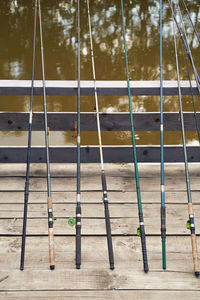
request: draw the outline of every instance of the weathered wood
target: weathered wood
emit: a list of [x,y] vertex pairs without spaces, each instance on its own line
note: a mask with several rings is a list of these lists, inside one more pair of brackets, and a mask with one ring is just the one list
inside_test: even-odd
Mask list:
[[[107,176],[124,178],[128,177],[132,177],[134,174],[134,163],[127,163],[123,164],[117,163],[105,163],[104,165],[105,171]],[[75,178],[76,176],[77,167],[76,163],[66,164],[57,164],[51,163],[51,177]],[[26,172],[26,164],[12,164],[6,163],[4,164],[0,164],[0,177],[18,177],[25,176]],[[144,178],[148,177],[153,178],[160,178],[160,163],[144,164],[146,163],[138,163],[139,173],[140,178]],[[165,163],[165,177],[185,177],[184,173],[185,167],[184,163]],[[81,164],[81,177],[92,177],[100,174],[101,168],[100,163],[96,163],[92,164]],[[42,163],[31,163],[30,177],[46,177],[46,165]],[[200,171],[200,163],[191,163],[188,165],[191,178],[195,177],[199,177]]]
[[[107,180],[108,190],[113,191],[125,191],[127,192],[136,191],[135,180],[134,176],[121,177],[115,176],[107,176]],[[0,177],[0,191],[24,191],[24,177],[12,177],[10,178]],[[52,186],[52,191],[73,192],[76,190],[76,178],[62,178],[64,177],[58,178],[51,178]],[[81,177],[81,189],[85,191],[102,191],[101,180],[101,174],[95,174],[90,177]],[[184,174],[180,177],[175,178],[166,176],[165,181],[166,191],[186,191],[186,186],[185,179]],[[154,178],[147,177],[143,177],[140,179],[141,191],[151,192],[149,191],[160,191],[160,181],[158,177]],[[40,177],[36,178],[31,177],[30,180],[30,191],[47,191],[46,178],[44,177]],[[194,191],[200,191],[200,181],[198,177],[193,177],[191,181],[191,189]]]
[[[129,235],[136,235],[137,231],[137,228],[139,224],[138,217],[130,218],[111,218],[111,227],[113,236],[116,235],[124,236]],[[94,236],[106,236],[105,221],[103,218],[101,219],[86,219],[84,218],[82,222],[83,225],[82,230],[82,235]],[[18,236],[22,234],[22,230],[23,220],[14,217],[9,219],[0,219],[1,230],[0,234],[11,236],[16,235]],[[172,215],[167,214],[167,233],[173,235],[188,235],[189,237],[190,232],[186,229],[187,215],[187,211],[185,211],[185,218],[178,218],[178,222],[177,220],[171,221]],[[47,218],[40,219],[38,218],[32,219],[28,218],[27,234],[32,235],[40,236],[41,235],[47,235],[48,231],[47,224]],[[56,219],[54,229],[55,235],[64,235],[75,236],[75,228],[68,225],[68,218],[66,215],[66,218]],[[144,218],[145,223],[146,235],[160,235],[160,219],[156,216],[153,217],[157,218],[155,222],[147,217]],[[200,222],[199,218],[196,219],[197,229],[197,233],[200,234],[199,226]],[[73,213],[70,217],[75,217],[75,208]]]
[[[31,80],[0,80],[0,95],[30,95],[31,87]],[[96,81],[96,84],[98,95],[111,96],[118,96],[127,95],[127,81]],[[77,95],[77,81],[50,81],[46,80],[46,91],[47,95]],[[130,86],[132,95],[160,95],[160,81],[130,81]],[[163,95],[178,95],[177,81],[163,81]],[[81,81],[80,88],[81,86],[81,95],[94,95],[94,81]],[[190,95],[191,93],[189,81],[181,81],[181,89],[183,95]],[[42,81],[34,80],[34,95],[42,95]],[[194,94],[198,94],[198,92],[195,81],[192,81],[193,91]]]
[[[137,204],[121,205],[110,204],[110,211],[112,231],[112,235],[136,235],[138,224],[138,211]],[[82,234],[91,235],[105,235],[105,228],[104,211],[102,205],[82,204]],[[9,205],[2,204],[0,207],[0,234],[9,235],[15,234],[20,235],[22,230],[23,205],[12,205],[11,210]],[[167,234],[178,235],[183,235],[190,234],[186,227],[186,223],[188,216],[187,205],[170,205],[168,204],[166,209],[167,225]],[[27,234],[43,235],[47,233],[47,205],[43,204],[29,204],[28,211]],[[53,204],[55,220],[54,229],[56,235],[75,235],[75,227],[70,227],[67,222],[70,217],[75,217],[75,204],[60,205]],[[146,234],[151,235],[160,235],[160,205],[156,204],[144,204],[143,206]],[[200,235],[200,214],[199,205],[194,207],[196,228],[196,233]]]
[[[142,259],[140,238],[136,237],[125,237],[113,237],[113,246],[115,257],[115,264],[118,271],[121,269],[132,269],[134,272],[142,270]],[[192,258],[190,241],[190,237],[167,237],[167,254],[168,260],[167,268],[168,272],[192,272]],[[106,239],[105,237],[82,237],[82,269],[108,269],[108,259]],[[44,270],[48,268],[48,244],[47,237],[27,237],[25,264],[27,270],[38,269]],[[57,270],[70,270],[74,269],[75,241],[75,237],[55,237],[56,265]],[[1,249],[0,254],[7,257],[1,264],[1,270],[13,270],[19,268],[21,238],[17,237],[5,238],[0,238]],[[160,237],[147,237],[147,246],[149,261],[150,271],[162,271],[161,258],[161,248]],[[198,238],[198,246],[200,246],[200,238]]]
[[[112,218],[134,218],[138,219],[137,203],[121,204],[110,204],[110,214]],[[104,210],[100,196],[99,204],[88,204],[82,203],[82,218],[104,218]],[[23,218],[23,204],[12,204],[12,206],[9,204],[0,204],[0,218]],[[55,217],[60,218],[68,218],[74,215],[75,211],[75,204],[60,204],[54,203],[54,213]],[[187,203],[183,204],[167,204],[167,212],[169,217],[176,215],[176,221],[178,227],[178,221],[185,218],[184,217],[187,211]],[[29,204],[29,218],[39,218],[47,216],[47,204]],[[144,213],[148,219],[152,219],[152,223],[156,221],[154,219],[159,213],[160,208],[158,204],[149,203],[143,205]],[[199,209],[199,204],[194,207],[196,214],[196,219],[200,218],[200,214]]]
[[[22,112],[14,112],[10,113],[6,112],[0,112],[0,131],[27,131],[29,122],[29,114]],[[100,113],[101,131],[130,131],[130,126],[129,113],[124,112],[116,113]],[[75,131],[75,122],[77,118],[77,114],[73,112],[48,112],[48,126],[51,131]],[[133,114],[135,131],[160,131],[160,113],[154,112],[138,112]],[[164,113],[164,131],[181,131],[181,126],[178,113],[173,112]],[[81,131],[97,131],[96,113],[92,112],[81,113]],[[42,112],[35,112],[33,115],[33,124],[32,131],[44,131],[44,117]],[[185,112],[184,117],[185,131],[196,131],[194,113],[189,112]],[[200,119],[200,114],[197,112],[197,118]]]
[[[183,299],[187,297],[195,298],[200,290],[199,280],[194,277],[191,250],[190,233],[186,228],[186,221],[188,217],[187,204],[187,199],[183,164],[166,165],[167,235],[167,271],[163,273],[161,262],[160,213],[160,165],[139,165],[141,181],[144,217],[147,236],[147,247],[150,271],[148,275],[143,273],[141,246],[141,241],[136,235],[138,224],[137,204],[133,164],[116,165],[110,164],[105,165],[109,190],[111,223],[113,236],[113,243],[115,258],[115,272],[109,271],[104,212],[101,202],[101,187],[100,168],[99,164],[82,165],[81,188],[85,190],[82,194],[82,269],[77,271],[74,264],[75,248],[75,229],[67,224],[68,216],[73,217],[75,213],[76,164],[60,165],[52,164],[52,179],[54,214],[56,218],[54,225],[55,235],[56,267],[54,272],[49,272],[48,251],[48,236],[46,180],[46,170],[44,164],[33,164],[31,170],[29,208],[28,206],[27,240],[24,272],[19,271],[23,208],[25,165],[12,165],[6,164],[0,166],[0,240],[0,254],[1,260],[0,283],[0,299],[44,299],[49,296],[56,298],[82,299],[90,297],[97,299],[125,299],[129,298],[158,299]],[[200,184],[199,179],[200,165],[189,164],[193,196],[198,247],[200,251],[200,211],[199,206]]]
[[124,291],[122,290],[117,290],[97,291],[99,290],[91,291],[51,291],[9,291],[3,292],[5,291],[0,291],[0,299],[24,299],[33,300],[56,299],[63,300],[67,299],[72,300],[86,300],[90,299],[101,300],[107,299],[112,300],[122,300],[133,299],[137,300],[141,299],[146,300],[167,300],[171,299],[182,300],[186,299],[195,300],[200,296],[200,291],[187,291],[155,290],[148,291],[142,290],[132,290],[128,290]]
[[[136,191],[108,191],[108,195],[109,203],[117,204],[137,203],[137,198]],[[4,192],[0,191],[1,204],[24,204],[24,191]],[[76,203],[76,191],[72,192],[61,192],[52,192],[53,203],[74,204]],[[166,204],[176,204],[180,203],[182,204],[187,203],[187,195],[186,191],[175,191],[171,192],[166,190],[165,196],[166,200]],[[102,191],[94,191],[81,191],[81,198],[83,203],[94,203],[99,204],[101,201]],[[141,194],[142,202],[146,204],[156,203],[159,204],[161,200],[160,191],[142,191]],[[39,203],[46,204],[47,198],[47,194],[48,193],[44,192],[33,191],[29,193],[29,204]],[[192,191],[192,199],[194,204],[200,204],[200,191]]]
[[173,272],[173,277],[171,272],[165,272],[161,271],[149,272],[148,277],[142,270],[133,272],[133,270],[122,269],[113,271],[109,271],[108,269],[98,270],[97,269],[91,270],[82,269],[78,271],[74,269],[67,270],[55,270],[53,273],[48,270],[25,269],[22,273],[20,270],[14,270],[10,273],[8,270],[0,271],[0,280],[1,278],[0,286],[1,290],[64,290],[80,290],[84,289],[89,290],[93,290],[134,289],[140,290],[145,288],[149,290],[163,289],[166,290],[170,288],[170,290],[186,290],[199,291],[200,289],[199,280],[192,275],[191,272]]
[[[132,146],[125,146],[103,146],[104,158],[105,163],[126,163],[133,162],[133,153]],[[76,146],[49,146],[50,160],[53,163],[76,163]],[[21,146],[16,147],[14,146],[0,146],[0,163],[26,163],[26,159],[27,147]],[[138,162],[145,162],[152,163],[160,161],[160,146],[137,146],[137,154]],[[184,161],[183,150],[182,146],[176,145],[178,146],[164,146],[164,156],[165,162],[172,162],[170,163],[182,162]],[[99,146],[81,146],[81,163],[95,163],[100,162],[99,153]],[[31,153],[31,162],[36,163],[43,163],[46,161],[45,150],[45,146],[33,146]],[[200,155],[199,146],[187,146],[188,162],[200,162]]]

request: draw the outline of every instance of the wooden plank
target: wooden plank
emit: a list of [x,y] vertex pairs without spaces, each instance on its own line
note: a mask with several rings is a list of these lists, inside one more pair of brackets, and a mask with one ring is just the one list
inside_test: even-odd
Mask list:
[[[137,203],[137,198],[136,191],[108,191],[108,195],[109,203],[118,204]],[[22,191],[8,192],[0,191],[1,204],[24,204],[24,192]],[[165,196],[166,204],[170,204],[187,203],[187,195],[186,191],[172,191],[174,192],[166,191]],[[53,203],[60,203],[67,204],[76,202],[76,191],[72,192],[61,192],[52,192]],[[81,191],[81,199],[83,203],[94,203],[99,204],[101,201],[102,191]],[[146,204],[151,203],[155,203],[160,204],[161,198],[160,191],[142,191],[141,194],[142,202]],[[46,204],[47,199],[47,194],[48,193],[44,192],[33,191],[29,193],[29,204],[39,203]],[[193,204],[200,204],[200,191],[192,191],[192,198]]]
[[[21,237],[22,219],[15,217],[23,214],[23,194],[25,165],[13,165],[13,168],[7,164],[8,169],[0,165],[0,188],[10,187],[10,191],[5,200],[1,198],[0,211],[6,219],[0,219],[0,233],[9,235],[0,237],[0,256],[5,258],[1,261],[0,284],[1,295],[10,297],[12,290],[14,299],[26,292],[38,290],[38,300],[42,292],[53,290],[57,293],[75,290],[80,293],[81,300],[82,289],[103,291],[104,290],[129,290],[135,289],[142,293],[144,288],[148,290],[148,294],[157,297],[175,297],[167,291],[179,292],[191,290],[191,297],[200,290],[199,281],[194,277],[193,272],[190,237],[185,225],[188,216],[187,207],[186,196],[184,169],[184,165],[166,165],[166,182],[167,196],[171,204],[167,204],[167,233],[181,236],[167,236],[167,273],[161,270],[160,208],[160,182],[159,165],[140,165],[142,194],[148,203],[143,206],[147,238],[147,246],[150,269],[149,275],[145,275],[142,270],[141,242],[136,233],[138,222],[136,198],[135,187],[132,169],[134,165],[106,165],[108,184],[110,188],[116,190],[110,195],[113,202],[116,194],[123,194],[123,201],[130,203],[122,205],[118,197],[119,204],[110,204],[111,220],[116,267],[114,272],[109,271],[108,263],[103,204],[94,204],[93,199],[98,203],[101,193],[93,191],[101,188],[99,172],[99,165],[83,165],[83,171],[82,184],[91,191],[85,192],[82,200],[87,200],[88,194],[92,196],[91,204],[82,204],[84,217],[82,221],[83,235],[82,252],[83,263],[80,272],[75,271],[74,263],[75,243],[75,228],[67,226],[67,214],[75,214],[75,200],[70,200],[75,194],[76,166],[52,165],[53,178],[52,182],[55,192],[54,212],[57,217],[54,226],[55,232],[56,266],[55,272],[50,272],[48,260],[47,213],[46,192],[31,192],[30,197],[35,203],[29,205],[27,233],[35,236],[27,237],[25,268],[23,273],[18,270],[20,257]],[[31,177],[31,187],[38,191],[45,189],[45,165],[33,165],[32,175],[40,177]],[[199,165],[190,165],[191,181],[196,203],[199,203]],[[197,232],[199,235],[200,221],[200,214],[199,205],[194,205]],[[164,294],[155,295],[158,288],[160,293],[165,288]],[[178,297],[190,296],[185,292],[184,294],[177,294]],[[144,297],[135,291],[129,297],[137,295]],[[131,204],[131,195],[133,195],[135,204]],[[200,237],[198,236],[198,249],[200,246]],[[10,192],[21,189],[19,200],[19,192]],[[74,192],[69,192],[69,187],[73,188]],[[62,192],[59,200],[60,189],[67,192]],[[1,196],[6,195],[5,191],[0,193]],[[10,199],[10,203],[6,204],[6,199]],[[9,173],[15,176],[9,178]],[[174,204],[176,200],[181,204]],[[155,191],[151,192],[152,186]]]
[[[113,246],[115,258],[115,265],[117,272],[121,269],[133,270],[134,271],[142,271],[142,262],[141,243],[139,237],[113,237]],[[192,258],[190,237],[167,237],[167,272],[187,272],[192,274]],[[106,237],[82,237],[82,269],[86,270],[109,269]],[[27,237],[26,244],[25,269],[33,270],[34,269],[48,270],[48,237]],[[59,270],[73,270],[75,267],[74,255],[75,257],[75,237],[55,237],[56,269]],[[1,262],[1,270],[15,270],[19,269],[21,245],[21,238],[17,237],[5,237],[0,239],[1,250],[0,251],[1,255],[6,258]],[[162,260],[161,241],[160,237],[147,237],[147,247],[150,271],[162,271]],[[200,246],[200,239],[198,236],[198,246]]]
[[[109,208],[110,210],[112,233],[114,235],[136,235],[138,224],[138,211],[137,204],[131,204],[127,205],[117,204],[119,205],[110,204]],[[91,235],[105,235],[105,229],[104,210],[103,205],[82,204],[82,234]],[[0,207],[0,234],[8,235],[21,234],[23,221],[23,205],[8,205],[2,204]],[[188,210],[187,205],[170,205],[168,204],[166,208],[167,228],[167,234],[189,235],[189,232],[186,227],[186,222],[188,218]],[[42,235],[47,234],[47,204],[31,204],[28,208],[27,234]],[[75,235],[75,227],[70,227],[67,222],[70,217],[75,217],[75,205],[69,204],[68,205],[54,204],[53,206],[55,219],[54,230],[56,235]],[[145,224],[146,234],[151,235],[160,235],[160,205],[156,204],[143,204],[144,220]],[[196,233],[200,235],[200,211],[199,206],[195,205],[194,208],[196,228]]]
[[149,290],[164,289],[188,291],[189,290],[196,291],[200,290],[199,280],[195,276],[190,273],[173,272],[173,277],[171,272],[151,272],[147,275],[142,271],[136,271],[120,269],[121,270],[109,271],[108,269],[98,270],[86,270],[82,269],[78,271],[74,269],[72,270],[55,270],[53,273],[48,270],[25,270],[22,272],[19,270],[14,270],[10,272],[6,270],[0,272],[0,289],[3,290],[61,290],[80,290],[84,289],[89,290],[105,290],[120,289],[125,290],[134,288],[138,290],[144,289],[144,287]]
[[[29,122],[29,114],[24,112],[0,112],[0,131],[27,131]],[[101,131],[130,131],[130,126],[129,113],[124,112],[116,113],[115,112],[109,113],[100,113]],[[75,131],[75,122],[77,118],[77,113],[71,112],[48,112],[48,126],[51,131]],[[160,131],[160,113],[154,112],[136,112],[138,113],[133,113],[134,127],[136,131]],[[164,113],[164,131],[181,131],[181,126],[178,113],[173,112]],[[97,131],[96,113],[92,112],[81,113],[81,131]],[[34,112],[33,117],[33,131],[44,131],[44,117],[42,112]],[[189,112],[185,112],[184,117],[185,131],[196,131],[194,113]],[[197,118],[200,119],[200,114],[197,112]]]
[[[31,80],[0,80],[0,95],[30,95],[31,87]],[[98,95],[109,96],[120,96],[127,95],[127,81],[96,81],[96,84]],[[46,91],[47,95],[77,95],[77,81],[50,81],[46,80]],[[160,95],[160,81],[130,81],[130,86],[132,95]],[[163,81],[163,95],[178,95],[177,81]],[[81,81],[80,85],[81,87],[81,95],[85,96],[94,95],[94,81]],[[191,93],[189,81],[180,81],[182,93],[184,95],[191,95]],[[34,80],[34,95],[42,95],[42,80]],[[198,91],[196,86],[196,82],[192,80],[193,93],[198,95]]]
[[[122,145],[120,146],[103,146],[104,158],[105,163],[128,163],[133,162],[133,153],[132,146],[126,146]],[[21,146],[0,146],[0,163],[26,163],[26,159],[27,147]],[[76,163],[76,146],[50,146],[49,148],[50,158],[51,163]],[[137,156],[138,162],[146,162],[151,163],[160,162],[160,146],[137,146]],[[176,145],[178,146],[164,146],[164,156],[165,162],[172,162],[170,163],[182,162],[184,161],[183,150],[182,146]],[[99,146],[81,146],[81,163],[95,163],[100,162],[99,153]],[[45,146],[33,146],[31,154],[31,163],[43,163],[46,161],[45,150]],[[188,162],[200,162],[200,155],[199,146],[187,146]]]
[[[136,191],[135,178],[132,176],[123,177],[107,176],[107,180],[108,190],[112,191],[116,191],[127,192]],[[24,177],[0,177],[0,190],[3,191],[24,191]],[[73,192],[76,190],[76,178],[59,178],[53,177],[55,178],[51,178],[52,187],[52,191]],[[87,191],[102,191],[101,176],[99,173],[98,175],[94,174],[93,176],[89,177],[81,177],[81,189]],[[175,177],[165,177],[165,181],[166,191],[174,192],[175,191],[186,191],[186,186],[184,172],[181,177],[173,178]],[[160,178],[155,178],[145,177],[140,179],[141,191],[145,192],[156,191],[160,191]],[[30,191],[47,191],[46,178],[42,177],[35,178],[30,178]],[[198,177],[193,177],[191,181],[191,189],[194,191],[200,191],[200,182]]]
[[[134,167],[133,163],[126,163],[122,164],[116,163],[105,163],[104,165],[106,176],[126,178],[127,177],[132,177],[134,174]],[[54,177],[72,178],[76,177],[76,171],[77,166],[76,163],[66,164],[57,164],[51,163],[51,176]],[[4,164],[0,164],[0,177],[25,177],[26,171],[26,164],[12,164],[6,163]],[[160,163],[150,163],[152,164],[139,163],[138,165],[140,178],[144,178],[148,177],[153,178],[160,178]],[[177,178],[178,177],[184,177],[184,173],[185,167],[184,163],[165,163],[165,176]],[[100,163],[96,163],[92,164],[81,164],[81,177],[92,177],[100,174],[101,168]],[[42,163],[31,163],[30,177],[46,177],[46,165]],[[191,178],[195,177],[199,177],[200,169],[200,163],[191,163],[188,165]]]
[[[137,207],[137,203],[121,204],[110,204],[110,214],[112,218],[136,218],[136,220],[138,216]],[[0,204],[0,218],[23,218],[23,204]],[[82,216],[85,218],[104,218],[104,206],[102,205],[102,201],[99,201],[99,204],[88,204],[82,203]],[[54,203],[53,207],[55,217],[60,218],[68,218],[75,215],[75,208],[76,204],[60,204]],[[169,218],[174,215],[177,215],[176,221],[183,218],[187,211],[187,203],[183,204],[167,204],[167,211]],[[39,218],[47,216],[47,204],[45,203],[43,204],[29,204],[29,218]],[[153,219],[159,214],[160,204],[154,204],[150,203],[148,204],[144,204],[143,207],[144,212],[149,219]],[[196,218],[200,217],[199,209],[200,203],[199,205],[195,205],[194,209],[197,211]]]
[[133,299],[137,300],[141,299],[146,300],[168,300],[172,299],[181,300],[189,299],[192,300],[196,300],[200,295],[200,291],[183,291],[159,290],[155,291],[153,290],[149,291],[141,290],[131,290],[125,291],[117,290],[97,291],[99,290],[91,291],[87,291],[81,290],[83,291],[14,291],[0,292],[0,299],[23,299],[34,300],[53,299],[66,300],[64,299],[76,300],[80,299],[85,300],[91,299],[100,300],[108,299],[111,300],[122,300]]

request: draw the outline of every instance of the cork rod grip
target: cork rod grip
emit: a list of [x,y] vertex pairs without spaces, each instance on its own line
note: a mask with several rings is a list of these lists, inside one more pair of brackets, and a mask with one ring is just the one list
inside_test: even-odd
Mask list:
[[50,197],[47,198],[48,209],[52,209],[52,198]]
[[53,228],[49,228],[49,258],[50,268],[52,271],[55,267],[55,258],[54,243],[54,239]]
[[194,213],[192,203],[188,203],[188,211],[189,215],[194,215]]
[[197,243],[196,236],[195,234],[191,234],[191,238],[192,250],[193,262],[194,268],[194,272],[198,277],[200,269],[199,266],[199,260],[197,250]]
[[191,225],[190,223],[191,229],[190,227],[191,233],[191,238],[192,252],[193,260],[194,272],[197,277],[199,276],[199,270],[200,272],[199,265],[199,261],[197,249],[197,241],[195,232],[194,219],[194,213],[192,203],[188,203],[188,210],[190,218]]

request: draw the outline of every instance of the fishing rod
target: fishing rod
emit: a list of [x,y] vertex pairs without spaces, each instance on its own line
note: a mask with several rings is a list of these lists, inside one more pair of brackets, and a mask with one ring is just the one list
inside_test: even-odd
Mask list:
[[100,123],[99,110],[98,97],[96,83],[95,65],[94,60],[93,42],[92,39],[91,19],[90,14],[89,0],[87,0],[88,17],[89,31],[90,38],[91,54],[92,63],[93,77],[94,84],[95,100],[96,111],[97,123],[98,132],[99,150],[100,152],[101,170],[102,187],[103,193],[103,199],[105,214],[106,229],[107,235],[108,252],[109,256],[110,269],[113,270],[114,268],[114,258],[113,251],[112,238],[111,231],[110,218],[108,204],[107,188],[106,177],[104,167],[103,151],[102,144],[101,132]]
[[183,35],[183,33],[176,18],[172,5],[171,0],[168,0],[169,5],[171,9],[173,20],[174,20],[178,30],[184,47],[186,51],[190,61],[194,74],[197,86],[197,88],[200,94],[200,79],[194,63],[190,48],[186,37],[186,41]]
[[184,6],[186,11],[191,24],[197,39],[200,45],[200,39],[196,29],[192,20],[189,12],[186,4],[184,0],[182,0],[182,2]]
[[[200,145],[200,133],[198,121],[197,119],[196,108],[194,97],[194,91],[193,93],[191,78],[189,65],[187,53],[185,48],[184,46],[184,50],[186,63],[188,78],[190,84],[190,88],[192,97],[192,101],[194,113],[195,123],[196,128],[199,142]],[[175,3],[175,7],[179,14],[181,23],[185,37],[187,38],[186,32],[185,28],[181,11],[179,6],[178,3]]]
[[160,134],[161,154],[161,229],[162,249],[162,263],[163,269],[166,269],[166,216],[165,197],[164,174],[164,136],[163,115],[163,86],[162,65],[162,0],[160,0]]
[[31,151],[31,147],[32,127],[32,116],[33,112],[32,109],[33,105],[34,85],[35,62],[35,58],[36,38],[37,18],[37,0],[35,0],[34,22],[34,31],[33,52],[32,73],[31,90],[30,103],[29,120],[28,141],[27,157],[26,172],[25,190],[24,193],[24,206],[23,227],[22,238],[21,253],[20,270],[24,271],[24,263],[25,251],[26,235],[27,215],[28,206],[29,190],[29,181],[30,169]]
[[124,15],[123,0],[121,0],[122,21],[123,29],[124,50],[125,55],[126,67],[126,75],[127,79],[128,95],[129,102],[130,120],[131,126],[132,142],[133,150],[134,166],[136,183],[137,197],[138,206],[139,222],[140,225],[138,229],[138,234],[141,238],[141,240],[143,259],[144,271],[148,273],[148,262],[146,246],[146,240],[144,224],[142,206],[141,196],[140,189],[139,177],[137,159],[136,147],[135,138],[135,133],[133,120],[132,105],[131,98],[130,83],[128,67],[127,49],[126,44],[126,35],[125,28]]
[[185,53],[185,57],[187,69],[188,79],[190,84],[190,88],[192,99],[193,108],[194,114],[195,124],[198,138],[199,144],[200,146],[200,134],[199,123],[197,119],[197,115],[195,102],[193,89],[192,85],[190,72],[188,59],[187,54],[188,53]]
[[47,120],[47,113],[46,92],[45,76],[44,65],[44,60],[43,45],[42,26],[41,15],[41,11],[40,0],[38,0],[39,19],[40,31],[41,56],[42,60],[42,68],[43,88],[43,96],[44,116],[45,137],[46,155],[47,176],[47,184],[48,196],[47,200],[48,206],[48,226],[49,246],[49,255],[50,269],[54,271],[55,265],[55,258],[54,243],[53,222],[53,210],[52,206],[51,185],[50,170],[49,149],[49,132]]
[[81,260],[81,216],[80,187],[80,2],[81,1],[77,0],[78,6],[78,37],[77,41],[78,45],[78,82],[77,103],[77,197],[76,216],[76,268],[80,270]]
[[[173,20],[174,41],[175,52],[176,64],[177,77],[178,85],[179,102],[180,110],[180,116],[182,135],[183,147],[184,153],[185,169],[186,183],[187,189],[188,203],[188,207],[189,219],[187,223],[187,227],[189,227],[191,234],[191,243],[192,247],[193,263],[195,276],[198,277],[199,275],[199,260],[197,250],[197,242],[196,238],[195,229],[194,215],[192,201],[190,183],[189,172],[188,165],[187,152],[185,136],[184,121],[183,111],[182,104],[182,98],[180,82],[179,70],[179,66],[177,50],[176,38],[176,34],[175,29],[174,22]],[[173,6],[172,9],[173,11]]]

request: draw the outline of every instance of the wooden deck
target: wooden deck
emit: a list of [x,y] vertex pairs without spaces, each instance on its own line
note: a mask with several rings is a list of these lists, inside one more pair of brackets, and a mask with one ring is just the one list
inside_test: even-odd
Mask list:
[[[115,259],[115,271],[109,271],[107,247],[105,232],[104,212],[102,201],[100,170],[99,164],[82,164],[81,168],[82,172],[81,184],[82,194],[82,266],[81,270],[76,270],[74,261],[75,251],[75,229],[67,224],[68,218],[75,216],[76,186],[76,164],[51,164],[54,215],[56,219],[54,224],[55,236],[56,266],[55,271],[49,271],[48,254],[48,243],[47,202],[45,168],[44,164],[32,164],[31,169],[30,190],[28,214],[26,252],[25,261],[25,269],[22,273],[19,269],[22,225],[25,172],[26,165],[22,164],[2,164],[0,170],[0,299],[119,299],[188,299],[192,300],[200,298],[200,280],[193,275],[193,269],[189,231],[185,228],[188,217],[187,206],[187,198],[183,164],[169,164],[165,166],[165,175],[167,218],[167,271],[163,271],[161,265],[160,210],[160,165],[150,164],[140,164],[139,168],[145,224],[147,237],[147,246],[150,272],[144,275],[142,260],[140,240],[136,234],[138,223],[136,191],[132,164],[106,164],[105,168],[107,177],[108,190]],[[191,184],[197,234],[200,235],[200,164],[190,164]],[[200,237],[198,236],[198,247],[200,251]]]

